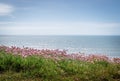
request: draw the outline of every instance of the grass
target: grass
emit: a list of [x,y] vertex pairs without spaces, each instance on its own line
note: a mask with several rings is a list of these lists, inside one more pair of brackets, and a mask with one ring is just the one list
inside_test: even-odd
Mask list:
[[19,55],[14,55],[11,53],[7,53],[3,50],[0,50],[0,81],[120,81],[120,64],[118,63],[112,63],[105,61],[86,62],[84,61],[69,59],[65,59],[57,60],[49,58],[45,58],[41,56],[35,55],[30,56],[26,57],[23,57]]

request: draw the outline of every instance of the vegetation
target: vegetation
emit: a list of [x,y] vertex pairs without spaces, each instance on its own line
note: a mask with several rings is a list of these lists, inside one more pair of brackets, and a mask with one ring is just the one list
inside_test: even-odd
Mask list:
[[[56,55],[57,59],[51,54],[51,57],[46,56],[48,55],[41,55],[35,54],[29,55],[26,57],[19,55],[21,54],[16,54],[13,52],[7,52],[6,48],[2,46],[0,49],[0,81],[120,81],[120,67],[119,58],[114,58],[116,62],[108,60],[109,61],[101,59],[101,57],[99,61],[98,57],[93,58],[93,60],[83,60],[77,59],[67,58],[66,55],[61,56],[60,54],[59,56],[60,60]],[[50,54],[48,54],[49,56],[50,56]],[[54,58],[51,58],[52,56]],[[89,58],[87,57],[86,57],[87,59]],[[89,59],[91,59],[90,56]]]

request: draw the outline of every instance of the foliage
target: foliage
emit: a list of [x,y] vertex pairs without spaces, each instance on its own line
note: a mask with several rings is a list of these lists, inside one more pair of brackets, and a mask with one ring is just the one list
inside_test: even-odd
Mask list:
[[[80,60],[67,58],[62,56],[62,59],[57,60],[52,58],[45,58],[44,56],[38,55],[30,55],[26,57],[24,57],[18,54],[17,55],[12,53],[13,52],[6,52],[7,51],[3,50],[4,49],[0,50],[0,81],[17,81],[15,80],[24,81],[119,81],[120,79],[120,64],[118,63],[113,62],[105,60],[97,60],[95,59],[91,61],[86,60]],[[61,58],[60,55],[59,57]]]

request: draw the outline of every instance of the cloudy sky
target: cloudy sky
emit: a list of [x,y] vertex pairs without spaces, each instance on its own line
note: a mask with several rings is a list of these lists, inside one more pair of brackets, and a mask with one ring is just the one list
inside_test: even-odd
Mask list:
[[0,0],[0,35],[120,35],[120,0]]

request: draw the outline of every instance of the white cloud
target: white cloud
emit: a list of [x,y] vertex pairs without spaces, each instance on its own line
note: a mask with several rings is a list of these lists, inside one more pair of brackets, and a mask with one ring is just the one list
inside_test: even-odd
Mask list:
[[11,5],[6,4],[2,3],[0,3],[0,16],[4,16],[9,15],[14,11],[14,7]]
[[11,21],[7,22],[0,22],[0,25],[9,25],[15,23],[13,22],[9,22]]
[[120,36],[120,31],[119,33],[120,27],[120,23],[108,23],[92,22],[46,22],[36,23],[38,22],[34,23],[35,22],[31,23],[13,22],[2,22],[0,23],[1,25],[0,29],[3,33],[4,34],[17,34],[15,35],[19,34],[22,35],[20,34],[39,35],[47,35],[45,34],[49,35],[51,34],[56,35],[60,34],[65,35],[72,35],[70,34],[77,35],[116,35],[114,34],[118,35],[119,34]]

